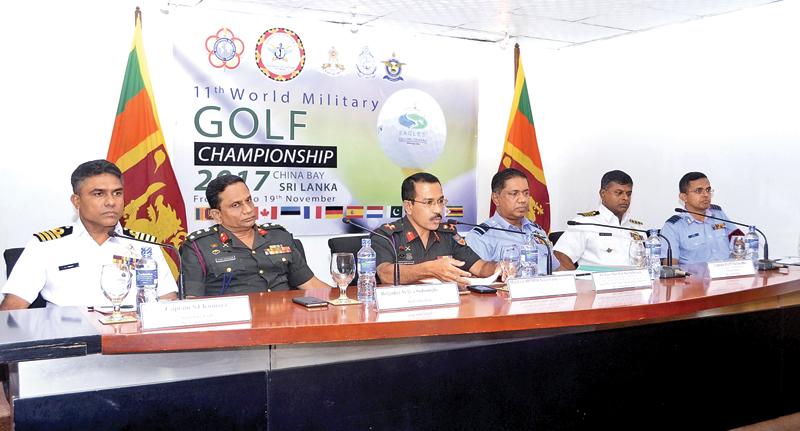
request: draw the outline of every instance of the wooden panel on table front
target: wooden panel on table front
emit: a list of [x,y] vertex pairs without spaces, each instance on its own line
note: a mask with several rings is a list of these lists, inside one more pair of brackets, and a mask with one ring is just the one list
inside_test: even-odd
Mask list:
[[[712,280],[704,279],[701,268],[689,278],[656,281],[653,288],[595,294],[590,281],[578,280],[578,296],[556,301],[548,300],[509,301],[503,292],[493,295],[469,294],[461,296],[461,305],[455,309],[429,313],[429,319],[411,316],[427,313],[388,312],[378,313],[373,306],[360,305],[309,310],[292,302],[292,297],[305,295],[326,298],[338,297],[338,289],[250,294],[253,322],[233,325],[142,332],[137,323],[104,326],[97,324],[102,333],[102,349],[104,354],[244,347],[259,345],[327,342],[495,332],[621,324],[679,318],[723,307],[733,307],[756,303],[765,308],[781,308],[783,297],[800,291],[800,267],[788,270],[759,272],[755,276]],[[348,290],[350,297],[355,297],[355,288]],[[439,313],[452,315],[437,317]]]

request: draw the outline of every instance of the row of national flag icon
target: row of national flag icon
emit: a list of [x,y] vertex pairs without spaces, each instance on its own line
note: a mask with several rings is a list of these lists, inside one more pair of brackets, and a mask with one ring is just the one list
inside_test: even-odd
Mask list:
[[[402,206],[349,206],[276,206],[256,207],[259,217],[271,220],[294,218],[299,219],[330,219],[353,218],[402,218]],[[195,220],[201,221],[212,220],[209,207],[195,207]],[[447,217],[456,218],[464,216],[464,206],[448,206]]]

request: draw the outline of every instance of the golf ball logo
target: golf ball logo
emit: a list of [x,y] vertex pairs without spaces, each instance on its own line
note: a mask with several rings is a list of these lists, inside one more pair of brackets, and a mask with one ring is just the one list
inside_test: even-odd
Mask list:
[[388,158],[398,166],[405,169],[424,169],[431,165],[441,156],[446,140],[446,123],[443,111],[435,99],[426,92],[416,89],[405,89],[394,93],[387,99],[378,116],[377,131],[379,144]]

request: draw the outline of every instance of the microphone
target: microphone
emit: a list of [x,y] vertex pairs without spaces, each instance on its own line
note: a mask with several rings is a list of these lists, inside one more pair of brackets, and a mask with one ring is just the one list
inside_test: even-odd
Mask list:
[[393,238],[385,235],[381,233],[362,225],[355,222],[348,218],[342,218],[342,222],[346,224],[354,226],[364,231],[370,232],[375,235],[388,241],[394,256],[394,264],[393,285],[397,287],[400,283],[400,269],[398,257],[396,248],[396,244]]
[[149,244],[171,249],[175,252],[175,254],[178,258],[179,279],[178,290],[179,288],[178,297],[179,301],[184,299],[184,288],[182,272],[182,259],[178,250],[172,244],[155,242],[136,238],[128,236],[119,235],[116,231],[112,229],[108,233],[109,237],[117,237],[125,239]]
[[759,260],[757,263],[758,270],[771,270],[786,267],[777,263],[773,260],[769,260],[768,242],[764,233],[755,226],[750,225],[709,215],[702,213],[690,211],[682,208],[674,208],[674,211],[680,213],[686,213],[698,215],[713,219],[731,223],[736,225],[748,227],[751,226],[764,238],[764,258]]
[[[670,278],[685,277],[691,274],[671,265],[672,263],[672,250],[670,241],[664,236],[657,229],[653,229],[659,237],[664,239],[668,246],[666,261],[668,265],[662,266],[659,278]],[[567,225],[573,226],[580,225],[585,225],[603,227],[615,229],[631,231],[649,234],[649,231],[645,230],[604,224],[579,222],[572,220],[567,221]]]
[[[546,266],[546,274],[551,276],[553,271],[552,264],[552,245],[548,238],[535,233],[529,233],[543,242],[547,249]],[[485,226],[468,223],[452,219],[448,219],[447,224],[463,225],[475,227],[479,227],[518,234],[526,235],[530,234],[525,232],[502,228],[489,226]]]

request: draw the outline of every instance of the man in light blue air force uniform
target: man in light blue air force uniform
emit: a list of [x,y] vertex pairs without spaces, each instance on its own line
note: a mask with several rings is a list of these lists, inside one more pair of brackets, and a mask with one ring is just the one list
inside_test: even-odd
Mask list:
[[[690,263],[697,263],[728,259],[730,255],[730,236],[736,232],[741,233],[733,224],[689,213],[682,213],[670,217],[666,222],[661,231],[662,235],[669,239],[673,250],[673,263],[685,264]],[[682,177],[679,182],[679,199],[683,201],[686,210],[701,213],[720,218],[728,219],[728,217],[718,205],[710,204],[714,191],[706,175],[699,172],[689,172]],[[666,259],[667,247],[662,247],[661,255],[662,259]]]
[[[506,232],[489,228],[494,227],[522,232],[526,234],[537,234],[545,238],[548,236],[540,226],[526,217],[529,209],[530,197],[530,190],[527,178],[521,171],[513,168],[508,168],[494,175],[491,182],[492,193],[491,198],[496,207],[496,213],[490,218],[469,232],[466,236],[467,243],[483,260],[492,261],[500,261],[503,245],[522,245],[526,243],[528,235]],[[538,274],[546,274],[547,248],[541,240],[533,237],[533,242],[537,247],[539,257],[537,270]],[[554,269],[558,267],[557,259],[552,259]]]

